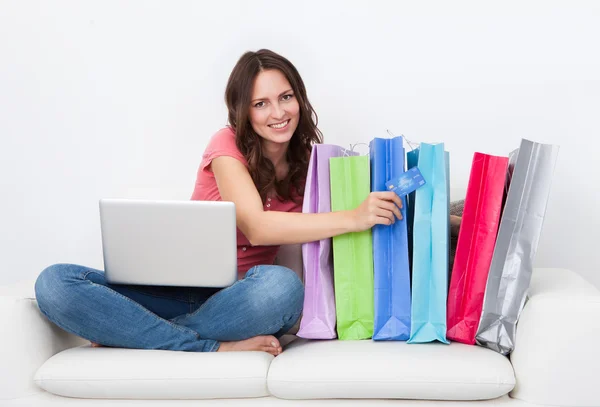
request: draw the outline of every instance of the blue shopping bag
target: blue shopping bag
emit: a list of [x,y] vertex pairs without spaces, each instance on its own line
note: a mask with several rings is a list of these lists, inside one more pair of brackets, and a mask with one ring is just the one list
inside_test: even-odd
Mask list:
[[424,343],[436,340],[448,344],[446,337],[446,307],[448,286],[449,212],[447,166],[446,162],[448,157],[444,150],[444,143],[432,145],[423,142],[419,148],[418,167],[426,181],[425,185],[416,191],[414,206],[412,279],[411,334],[408,343]]
[[[414,214],[414,210],[416,191],[409,194],[406,201],[408,206],[407,211],[407,229],[408,241],[409,261],[409,265],[411,272],[411,280],[412,278],[412,269],[413,247],[413,234]],[[406,155],[407,165],[408,168],[412,168],[418,165],[419,150],[418,148],[408,152]]]
[[[377,225],[373,227],[374,289],[374,329],[373,340],[407,340],[410,335],[410,284],[406,214],[406,200],[403,196],[402,220],[398,220],[392,225]],[[386,182],[391,179],[397,179],[404,171],[404,150],[402,137],[395,137],[391,139],[374,138],[370,144],[371,182],[371,191],[386,191]]]

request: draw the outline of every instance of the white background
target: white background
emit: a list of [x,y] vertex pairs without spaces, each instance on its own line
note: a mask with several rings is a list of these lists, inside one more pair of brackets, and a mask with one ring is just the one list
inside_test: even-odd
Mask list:
[[198,165],[208,138],[227,123],[223,99],[224,87],[232,67],[243,52],[267,47],[289,58],[301,72],[327,142],[346,145],[387,136],[386,129],[415,141],[444,142],[451,155],[452,188],[466,188],[473,152],[507,155],[523,138],[561,145],[550,202],[536,262],[536,266],[573,268],[600,287],[600,216],[597,209],[599,200],[600,12],[600,2],[527,2],[269,1],[16,1],[0,0],[0,284],[35,277],[43,268],[53,263],[68,262],[103,268],[97,199],[108,197],[190,199]]

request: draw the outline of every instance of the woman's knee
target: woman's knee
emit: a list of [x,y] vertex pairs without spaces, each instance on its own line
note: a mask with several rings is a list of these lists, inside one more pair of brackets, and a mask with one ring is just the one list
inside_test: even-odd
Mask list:
[[286,267],[272,265],[274,266],[259,266],[258,274],[261,282],[257,288],[258,289],[257,296],[259,300],[264,300],[267,307],[272,307],[276,310],[280,310],[287,314],[301,313],[304,299],[304,288],[302,283],[297,274],[292,270]]
[[55,306],[57,301],[64,301],[69,284],[73,282],[81,273],[81,266],[70,264],[55,264],[44,269],[37,278],[35,284],[35,295],[39,308],[46,310]]

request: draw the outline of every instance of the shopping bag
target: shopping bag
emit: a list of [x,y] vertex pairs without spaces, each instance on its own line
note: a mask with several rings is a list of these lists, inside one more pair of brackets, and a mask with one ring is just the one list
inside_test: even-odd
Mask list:
[[447,311],[447,339],[468,344],[475,344],[475,338],[481,315],[486,285],[499,225],[508,161],[508,157],[500,157],[479,153],[474,153],[469,181],[467,188],[461,224],[449,289]]
[[[374,314],[374,292],[372,238],[371,229],[363,231],[343,234],[333,237],[334,282],[338,339],[343,340],[354,340],[371,338],[373,334]],[[330,158],[331,203],[332,211],[352,210],[358,207],[368,196],[370,192],[370,179],[369,156]]]
[[450,167],[449,160],[450,162],[449,152],[445,151],[444,154],[445,159],[446,179],[446,196],[448,212],[447,233],[447,270],[447,289],[449,289],[449,284],[451,277],[450,254],[451,256],[451,238],[450,215]]
[[[413,247],[413,236],[414,214],[415,201],[416,191],[408,194],[406,202],[407,204],[407,212],[406,210],[407,217],[406,221],[407,225],[408,247],[409,255],[409,266],[410,270],[411,280],[412,282],[412,269]],[[412,168],[418,166],[419,148],[410,151],[406,153],[407,167]]]
[[449,209],[448,198],[447,159],[443,143],[433,145],[422,142],[419,149],[418,167],[426,181],[425,185],[416,191],[414,213],[413,238],[412,300],[411,309],[411,333],[408,343],[422,343],[437,340],[443,343],[449,343],[446,338],[446,308],[448,281],[449,225]]
[[[336,338],[336,317],[333,279],[332,238],[302,244],[303,269],[305,290],[303,312],[297,337],[313,339],[331,339]],[[321,144],[316,144],[312,148],[307,174],[302,213],[322,213],[331,212],[330,178],[329,161],[330,157],[341,157],[345,155],[358,155],[337,145]]]
[[[376,225],[372,228],[374,269],[374,340],[408,340],[410,333],[410,283],[406,221],[406,199],[402,197],[403,205],[401,209],[402,220],[397,220],[393,225]],[[371,182],[371,191],[387,191],[386,182],[391,179],[398,179],[404,171],[404,150],[402,137],[395,137],[391,139],[374,138],[370,144]]]
[[533,262],[538,245],[549,196],[552,178],[557,159],[559,147],[555,145],[543,144],[523,139],[518,150],[511,153],[508,174],[509,186],[505,206],[503,211],[488,277],[482,314],[476,337],[476,343],[506,355],[514,349],[516,324],[526,300],[533,269]]

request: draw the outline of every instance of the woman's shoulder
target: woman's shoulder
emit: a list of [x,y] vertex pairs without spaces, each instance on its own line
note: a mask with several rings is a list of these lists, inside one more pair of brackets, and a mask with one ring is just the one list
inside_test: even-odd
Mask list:
[[211,160],[220,156],[231,156],[245,163],[245,159],[236,144],[236,138],[235,131],[229,126],[218,130],[211,138],[204,152],[203,157],[205,159]]
[[230,147],[236,147],[235,140],[235,132],[229,125],[219,130],[211,137],[207,147],[221,147],[225,146]]

